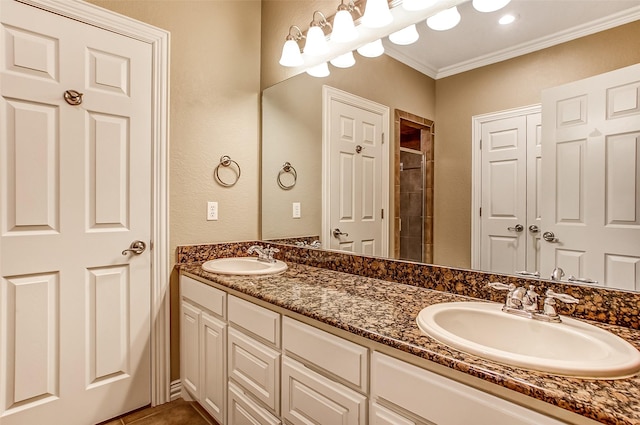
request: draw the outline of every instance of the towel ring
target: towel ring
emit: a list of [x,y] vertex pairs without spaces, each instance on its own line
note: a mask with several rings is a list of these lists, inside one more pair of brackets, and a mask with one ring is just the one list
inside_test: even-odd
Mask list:
[[[297,181],[297,173],[295,169],[289,162],[285,162],[280,171],[278,172],[277,179],[278,186],[284,190],[290,190],[296,185]],[[282,176],[285,174],[291,174],[293,177],[293,182],[287,186],[282,180]]]
[[[220,158],[219,164],[215,167],[214,172],[214,176],[216,181],[221,185],[225,187],[230,187],[235,185],[238,181],[241,175],[241,169],[238,163],[230,158],[228,155],[225,155]],[[220,165],[224,167],[229,167],[233,164],[236,170],[236,174],[235,178],[233,182],[226,182],[222,180],[219,174]]]

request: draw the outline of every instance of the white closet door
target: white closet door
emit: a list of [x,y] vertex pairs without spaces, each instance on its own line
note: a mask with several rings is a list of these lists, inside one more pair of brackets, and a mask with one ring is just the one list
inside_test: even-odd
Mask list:
[[563,268],[567,275],[594,280],[612,287],[640,290],[640,64],[543,91],[543,200],[542,231],[554,233],[542,242],[541,272],[548,276],[555,266]]
[[481,248],[481,270],[512,274],[526,269],[526,243],[527,187],[526,182],[527,172],[526,168],[527,142],[527,119],[524,115],[487,122],[482,125],[482,206],[481,225],[482,229]]
[[[32,424],[84,425],[101,421],[150,403],[150,249],[139,255],[121,255],[134,239],[150,243],[151,219],[151,52],[150,45],[13,1],[1,1],[0,6],[0,95],[0,218],[0,421],[3,425]],[[62,96],[69,89],[83,94],[82,104],[69,105]]]
[[[387,108],[362,98],[346,94],[346,99],[329,94],[330,98],[324,100],[328,105],[327,115],[323,119],[327,120],[324,124],[328,146],[327,164],[325,164],[328,176],[327,215],[329,222],[324,235],[330,242],[331,248],[367,255],[386,256],[388,252],[388,199],[384,194],[388,194],[388,147],[384,143],[384,137]],[[333,236],[333,229],[339,229],[344,235]],[[382,216],[385,209],[387,217]]]

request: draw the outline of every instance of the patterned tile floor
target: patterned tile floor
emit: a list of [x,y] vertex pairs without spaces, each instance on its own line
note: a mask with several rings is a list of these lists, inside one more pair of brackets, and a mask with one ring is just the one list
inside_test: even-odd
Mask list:
[[99,425],[217,425],[217,423],[198,403],[192,402],[188,402],[182,399],[171,402],[159,406],[143,408],[103,423]]

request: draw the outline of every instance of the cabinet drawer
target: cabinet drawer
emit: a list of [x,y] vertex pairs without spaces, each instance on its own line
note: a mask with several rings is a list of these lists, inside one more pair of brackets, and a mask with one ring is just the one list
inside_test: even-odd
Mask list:
[[290,318],[283,317],[283,349],[287,352],[295,355],[335,375],[338,379],[343,380],[366,393],[367,387],[368,353],[368,349],[359,345]]
[[272,311],[252,303],[233,296],[229,296],[228,301],[228,312],[229,322],[242,328],[276,346],[280,346],[280,315]]
[[442,425],[474,424],[479,425],[560,425],[564,423],[458,382],[374,351],[372,356],[371,381],[371,399],[384,399],[405,409],[428,421]]
[[243,391],[231,382],[229,383],[228,406],[228,423],[235,425],[280,425],[281,421],[266,410],[253,401],[243,393]]
[[280,353],[232,328],[228,328],[228,376],[232,379],[246,391],[250,393],[257,399],[265,404],[274,413],[279,414],[280,387],[279,383],[280,369]]
[[225,318],[225,301],[226,293],[189,277],[185,276],[180,276],[180,284],[182,297],[187,298],[205,308],[214,314],[222,318]]
[[366,425],[366,407],[367,399],[362,395],[307,368],[302,364],[285,356],[283,356],[282,386],[282,417],[289,423],[296,425]]
[[405,417],[382,406],[381,406],[374,402],[372,402],[370,412],[370,425],[416,425],[416,422]]

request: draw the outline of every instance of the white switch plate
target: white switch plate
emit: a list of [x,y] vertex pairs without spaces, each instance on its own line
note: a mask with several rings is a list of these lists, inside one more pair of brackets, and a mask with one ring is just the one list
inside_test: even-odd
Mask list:
[[207,220],[210,221],[214,220],[218,220],[218,202],[212,201],[207,203]]
[[301,216],[301,206],[300,202],[294,202],[292,205],[292,217],[295,218],[300,218]]

